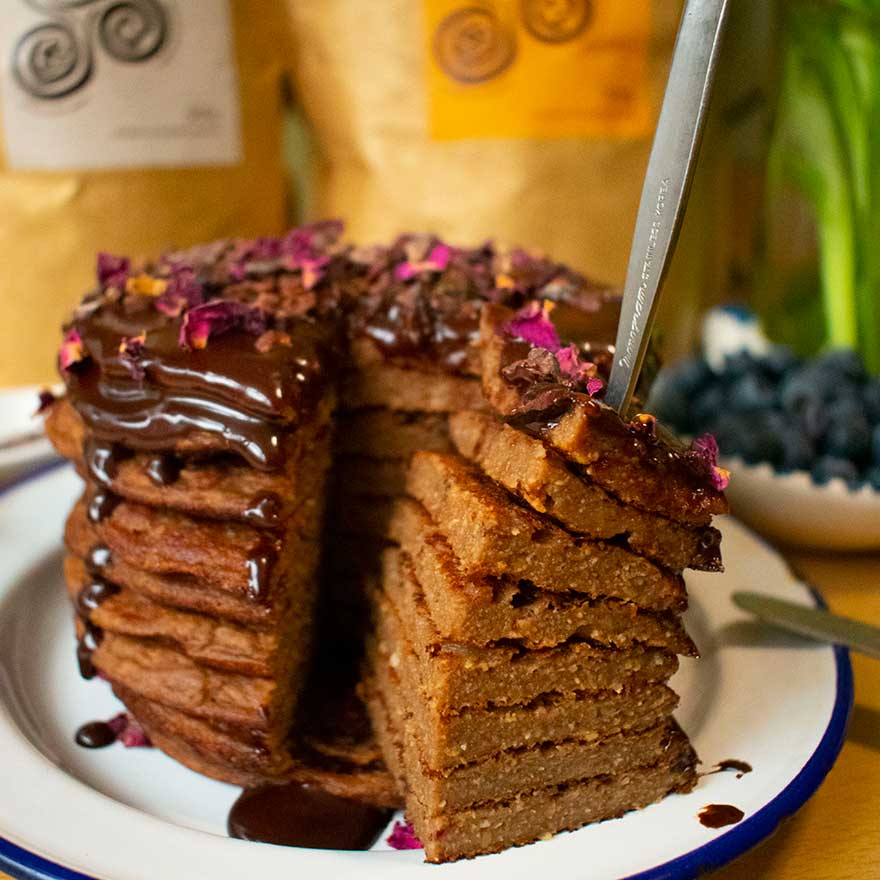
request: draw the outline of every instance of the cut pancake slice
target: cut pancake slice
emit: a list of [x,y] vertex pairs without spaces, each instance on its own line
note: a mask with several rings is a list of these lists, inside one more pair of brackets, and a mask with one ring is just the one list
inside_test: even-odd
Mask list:
[[538,743],[577,737],[586,740],[597,740],[615,733],[637,729],[659,723],[674,710],[679,698],[664,684],[650,684],[620,693],[610,691],[565,695],[547,694],[525,704],[462,710],[456,714],[439,715],[423,696],[411,658],[400,652],[396,667],[380,645],[368,646],[368,659],[375,674],[378,688],[388,703],[392,694],[406,706],[405,712],[412,715],[422,740],[423,758],[432,769],[443,770],[490,756],[500,751]]
[[440,807],[454,811],[482,802],[504,800],[514,797],[521,792],[595,776],[622,772],[629,768],[649,764],[665,754],[674,738],[682,735],[676,723],[670,718],[646,730],[615,734],[597,741],[570,739],[504,751],[484,759],[443,771],[431,770],[422,760],[418,735],[404,717],[392,715],[374,685],[368,688],[368,705],[375,730],[380,737],[386,732],[385,748],[390,751],[387,731],[394,730],[401,744],[407,767],[406,778],[419,780],[420,800],[437,811]]
[[384,580],[384,594],[374,597],[378,614],[377,637],[393,665],[401,661],[401,652],[412,656],[421,688],[429,694],[433,710],[442,714],[472,707],[514,705],[528,702],[548,692],[567,696],[586,691],[620,691],[649,683],[668,680],[678,667],[677,657],[669,652],[640,646],[625,650],[616,650],[577,640],[566,642],[556,647],[529,651],[510,643],[482,647],[444,641],[432,625],[416,582],[389,569]]
[[624,504],[601,488],[578,474],[556,453],[543,443],[485,413],[466,411],[451,415],[449,423],[451,436],[461,454],[477,464],[485,474],[541,513],[547,514],[571,531],[596,538],[624,537],[632,550],[646,556],[676,572],[689,567],[706,570],[720,570],[720,533],[712,527],[689,527],[655,514],[650,514]]
[[612,597],[635,602],[641,607],[653,610],[681,610],[686,604],[686,594],[682,578],[614,544],[574,537],[548,519],[518,505],[501,489],[460,458],[434,453],[418,453],[412,458],[407,485],[409,493],[423,504],[442,533],[446,536],[463,569],[470,575],[490,575],[529,579],[539,588],[558,592],[575,591],[597,597]]
[[[391,538],[401,545],[404,576],[414,578],[419,584],[433,624],[444,638],[477,645],[511,639],[531,648],[553,646],[576,637],[618,647],[629,647],[639,643],[664,648],[677,654],[696,655],[696,648],[676,615],[646,612],[631,602],[603,598],[593,599],[580,593],[562,593],[538,590],[531,581],[506,578],[473,578],[463,573],[448,542],[439,532],[424,507],[409,498],[397,502],[390,530]],[[398,563],[395,550],[388,550],[384,561],[385,569],[393,572]]]

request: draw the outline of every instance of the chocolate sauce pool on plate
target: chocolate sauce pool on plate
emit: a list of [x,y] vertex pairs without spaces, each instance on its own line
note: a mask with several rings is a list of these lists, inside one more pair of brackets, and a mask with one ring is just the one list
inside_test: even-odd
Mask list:
[[83,747],[93,749],[103,748],[113,744],[117,738],[115,731],[105,722],[99,721],[94,721],[82,725],[77,731],[75,735],[75,740],[77,744]]
[[739,823],[744,817],[744,812],[738,808],[734,806],[726,804],[711,804],[704,807],[699,811],[698,816],[700,823],[706,827],[715,829]]
[[292,783],[284,785],[270,785],[244,790],[231,809],[228,818],[228,833],[233,838],[289,846],[349,850],[367,850],[374,844],[392,816],[394,811],[379,808],[337,797],[306,783]]

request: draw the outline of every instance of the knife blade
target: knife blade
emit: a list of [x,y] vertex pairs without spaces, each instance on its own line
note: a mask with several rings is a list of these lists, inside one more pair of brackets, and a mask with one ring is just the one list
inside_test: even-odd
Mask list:
[[736,592],[731,596],[735,604],[765,622],[815,640],[843,645],[880,660],[880,627],[848,618],[820,609],[810,607],[753,592]]
[[626,416],[645,355],[662,285],[677,240],[689,193],[712,89],[729,0],[688,0],[681,20],[664,97],[647,169],[635,226],[616,341],[614,362],[604,398],[607,404]]

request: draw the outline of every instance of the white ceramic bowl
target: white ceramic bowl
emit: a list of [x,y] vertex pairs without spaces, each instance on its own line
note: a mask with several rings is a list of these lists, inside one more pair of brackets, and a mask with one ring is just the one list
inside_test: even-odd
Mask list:
[[769,464],[749,465],[736,457],[722,462],[731,472],[731,481],[726,493],[730,501],[733,514],[770,539],[794,546],[843,551],[880,550],[880,493],[868,486],[855,490],[850,489],[843,480],[836,478],[821,486],[814,483],[806,470],[785,474],[776,473]]

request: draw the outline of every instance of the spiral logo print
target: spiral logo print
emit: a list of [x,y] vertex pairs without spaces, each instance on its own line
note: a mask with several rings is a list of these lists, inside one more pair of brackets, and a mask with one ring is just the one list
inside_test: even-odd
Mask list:
[[18,83],[27,94],[38,99],[58,99],[73,93],[83,86],[90,78],[93,70],[90,46],[80,42],[72,29],[59,21],[38,26],[23,35],[14,49],[13,72]]
[[42,100],[60,99],[76,92],[88,83],[95,71],[95,50],[99,49],[115,60],[126,63],[142,63],[157,55],[168,42],[170,23],[165,5],[156,0],[30,0],[25,0],[28,6],[52,17],[51,21],[40,24],[27,31],[16,43],[11,61],[13,75],[23,91],[30,97]]
[[160,50],[166,39],[167,23],[164,9],[154,0],[126,0],[113,3],[102,13],[99,25],[99,36],[102,47],[113,57],[120,61],[129,62],[142,62],[153,56]]
[[504,25],[491,10],[476,7],[458,9],[446,16],[437,27],[434,40],[434,51],[438,64],[451,77],[464,83],[479,83],[495,77],[509,66],[515,55],[515,39],[509,28]]
[[578,36],[588,26],[593,14],[593,5],[591,0],[521,0],[521,13],[524,25],[534,37],[545,42],[556,43],[566,42]]

